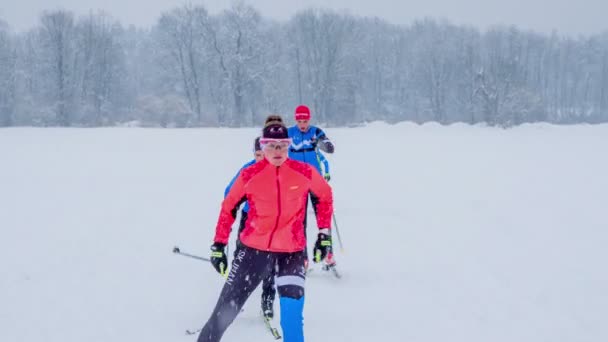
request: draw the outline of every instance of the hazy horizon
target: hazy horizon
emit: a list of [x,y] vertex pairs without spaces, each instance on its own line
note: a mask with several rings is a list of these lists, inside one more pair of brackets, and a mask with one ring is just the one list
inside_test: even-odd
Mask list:
[[[457,3],[447,0],[429,0],[422,4],[412,1],[376,0],[372,2],[361,0],[306,0],[302,1],[288,0],[249,0],[244,2],[254,6],[264,17],[282,21],[286,21],[299,10],[312,7],[336,10],[345,10],[352,15],[378,17],[394,24],[409,24],[416,20],[428,17],[447,20],[458,25],[468,25],[484,30],[497,25],[514,25],[523,30],[530,30],[546,34],[555,31],[561,34],[574,35],[587,35],[605,32],[608,28],[604,15],[608,10],[608,2],[600,0],[580,0],[575,7],[569,0],[513,0],[506,2],[495,0],[462,0]],[[55,0],[51,1],[37,0],[24,0],[0,5],[0,18],[8,23],[14,31],[25,31],[38,24],[41,13],[46,10],[63,9],[71,11],[79,15],[92,11],[102,10],[119,20],[124,26],[151,27],[162,13],[188,2],[161,0],[132,0],[125,2],[118,0]],[[191,4],[203,4],[211,14],[216,14],[229,7],[232,2],[224,0],[207,0],[205,1],[192,1]]]

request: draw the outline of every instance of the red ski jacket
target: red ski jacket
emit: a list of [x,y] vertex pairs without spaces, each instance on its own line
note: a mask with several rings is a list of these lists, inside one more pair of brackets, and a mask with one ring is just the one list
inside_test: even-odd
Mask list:
[[317,210],[317,226],[321,229],[331,227],[331,217],[333,210],[333,200],[331,188],[318,171],[308,164],[288,159],[279,167],[274,166],[265,159],[242,170],[222,203],[220,214],[218,219],[214,241],[227,244],[232,224],[234,223],[238,207],[244,200],[248,201],[250,207],[245,227],[240,236],[241,243],[249,247],[260,250],[276,252],[295,252],[304,250],[306,246],[303,224],[304,216],[306,212],[305,204],[309,192],[314,193],[319,199]]

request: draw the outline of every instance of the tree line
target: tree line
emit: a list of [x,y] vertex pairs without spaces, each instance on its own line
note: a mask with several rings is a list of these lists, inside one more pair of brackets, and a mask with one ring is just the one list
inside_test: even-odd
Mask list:
[[213,16],[202,5],[184,5],[161,14],[153,27],[143,29],[124,25],[107,13],[93,12],[79,17],[65,10],[43,12],[36,27],[24,32],[15,32],[0,18],[0,126],[103,126],[126,125],[172,127],[223,126],[256,126],[270,113],[291,114],[297,104],[304,103],[312,108],[315,121],[330,125],[353,125],[375,120],[453,123],[460,122],[507,126],[528,122],[575,123],[608,122],[608,32],[576,37],[523,31],[515,27],[497,27],[484,31],[439,20],[423,19],[408,25],[394,25],[377,18],[356,17],[342,12],[314,9],[301,11],[284,23],[265,18],[253,7],[237,2],[228,10]]

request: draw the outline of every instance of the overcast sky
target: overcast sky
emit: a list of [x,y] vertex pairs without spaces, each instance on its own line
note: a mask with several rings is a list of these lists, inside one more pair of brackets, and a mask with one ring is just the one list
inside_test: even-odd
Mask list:
[[[309,7],[319,7],[337,9],[347,9],[353,14],[364,16],[376,16],[398,24],[410,24],[412,20],[426,17],[445,18],[456,24],[467,24],[483,29],[496,24],[513,24],[521,28],[547,33],[553,30],[571,35],[599,33],[608,30],[608,0],[248,0],[263,16],[285,21],[298,10]],[[28,29],[37,23],[39,15],[43,10],[60,8],[74,11],[79,14],[86,13],[90,10],[102,9],[118,19],[125,25],[150,26],[155,22],[160,13],[186,2],[177,0],[0,0],[0,18],[8,22],[13,29],[18,31]],[[193,4],[203,3],[213,15],[229,6],[230,0],[191,0]]]

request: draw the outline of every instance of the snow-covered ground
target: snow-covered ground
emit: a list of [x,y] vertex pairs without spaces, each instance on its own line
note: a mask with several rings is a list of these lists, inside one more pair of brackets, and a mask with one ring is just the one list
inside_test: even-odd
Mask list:
[[[364,341],[511,342],[608,341],[608,126],[574,126],[528,125],[508,130],[483,127],[375,123],[363,128],[326,129],[336,144],[337,153],[331,157],[336,215],[346,250],[336,255],[344,278],[338,281],[324,272],[313,272],[307,281],[305,328],[307,341],[357,342]],[[254,129],[213,129],[167,130],[123,128],[99,129],[55,129],[13,128],[0,131],[0,341],[113,342],[195,341],[196,337],[183,335],[185,330],[198,328],[207,319],[215,303],[223,280],[208,264],[172,254],[174,244],[188,252],[207,256],[224,187],[240,166],[250,159]],[[255,294],[222,341],[271,341],[259,318],[259,291]]]

